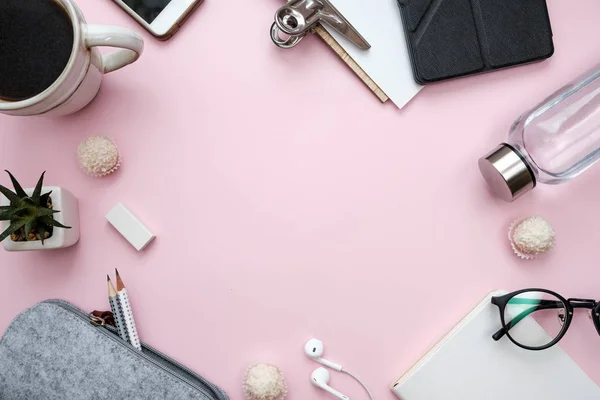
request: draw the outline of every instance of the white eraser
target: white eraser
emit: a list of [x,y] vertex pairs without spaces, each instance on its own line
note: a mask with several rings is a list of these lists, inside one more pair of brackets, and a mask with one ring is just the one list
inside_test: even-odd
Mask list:
[[106,218],[131,244],[139,251],[146,247],[155,237],[153,233],[145,226],[122,204],[118,203],[106,216]]

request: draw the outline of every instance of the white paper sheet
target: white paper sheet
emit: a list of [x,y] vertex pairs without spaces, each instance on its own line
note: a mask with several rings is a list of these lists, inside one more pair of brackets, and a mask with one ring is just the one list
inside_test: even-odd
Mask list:
[[361,50],[351,42],[326,24],[322,24],[325,28],[340,44],[344,49],[376,83],[400,109],[409,102],[422,88],[414,79],[399,8],[397,0],[331,0],[334,5],[371,45],[370,50]]

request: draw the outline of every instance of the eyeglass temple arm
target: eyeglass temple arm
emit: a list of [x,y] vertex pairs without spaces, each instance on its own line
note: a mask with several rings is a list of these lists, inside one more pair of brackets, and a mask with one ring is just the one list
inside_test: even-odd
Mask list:
[[522,320],[526,317],[534,312],[539,310],[550,309],[557,309],[564,308],[562,301],[547,300],[525,299],[513,299],[509,300],[511,304],[531,304],[535,306],[523,311],[510,321],[503,327],[493,334],[492,338],[496,341],[500,340],[507,332],[515,326]]

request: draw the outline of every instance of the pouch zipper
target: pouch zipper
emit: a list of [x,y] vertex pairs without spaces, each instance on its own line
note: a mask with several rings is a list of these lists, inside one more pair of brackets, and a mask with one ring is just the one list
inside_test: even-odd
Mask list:
[[[95,329],[99,329],[103,334],[109,337],[119,345],[125,348],[134,354],[144,359],[179,380],[202,393],[209,399],[214,396],[217,399],[224,399],[224,397],[214,388],[195,373],[179,363],[155,349],[145,343],[141,343],[142,348],[162,359],[168,363],[176,366],[185,372],[191,375],[200,381],[205,387],[199,386],[180,374],[176,371],[165,366],[157,362],[142,351],[137,350],[122,340],[118,335],[116,328],[106,325],[105,326],[97,325]],[[89,315],[67,302],[60,300],[48,300],[43,303],[54,304],[70,312],[91,325],[92,320]],[[212,397],[206,390],[208,389],[212,393]]]

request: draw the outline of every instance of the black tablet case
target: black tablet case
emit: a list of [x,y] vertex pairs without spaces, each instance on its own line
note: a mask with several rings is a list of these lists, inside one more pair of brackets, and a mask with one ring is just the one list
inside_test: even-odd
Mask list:
[[546,59],[554,53],[551,27],[547,9],[546,0],[398,0],[400,8],[416,81],[422,84],[488,71]]

